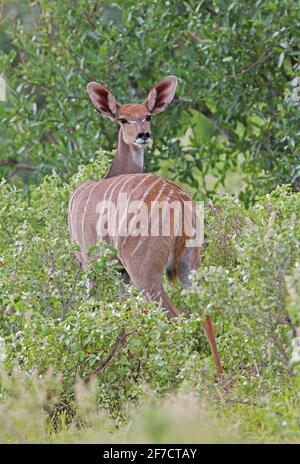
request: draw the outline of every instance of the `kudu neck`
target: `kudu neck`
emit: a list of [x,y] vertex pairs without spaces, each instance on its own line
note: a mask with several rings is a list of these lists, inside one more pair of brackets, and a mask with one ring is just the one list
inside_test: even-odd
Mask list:
[[129,174],[142,173],[144,166],[144,147],[139,147],[133,144],[129,145],[125,143],[123,137],[121,128],[119,132],[118,144],[117,153],[114,158],[110,169],[105,178],[113,177],[118,175],[125,174]]

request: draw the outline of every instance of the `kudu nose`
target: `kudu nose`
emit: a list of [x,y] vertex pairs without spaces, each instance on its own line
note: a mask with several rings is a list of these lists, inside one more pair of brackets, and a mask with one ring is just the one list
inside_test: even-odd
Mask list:
[[138,134],[137,137],[138,138],[143,139],[141,140],[146,140],[150,137],[150,133],[148,132],[142,132]]

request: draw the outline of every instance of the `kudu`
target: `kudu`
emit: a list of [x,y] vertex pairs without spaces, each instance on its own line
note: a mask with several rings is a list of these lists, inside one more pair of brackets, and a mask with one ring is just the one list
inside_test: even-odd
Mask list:
[[[163,306],[167,309],[169,318],[180,315],[178,311],[164,291],[162,280],[164,268],[170,280],[180,279],[185,287],[189,287],[189,275],[191,271],[198,268],[200,263],[200,245],[187,246],[188,237],[184,230],[176,231],[175,210],[169,212],[169,234],[159,233],[155,235],[148,232],[125,234],[121,231],[132,229],[132,223],[136,225],[140,219],[141,208],[145,206],[148,225],[151,226],[156,221],[160,227],[162,220],[159,211],[154,218],[151,207],[155,202],[164,203],[171,211],[172,204],[181,205],[185,203],[193,204],[191,197],[175,184],[158,175],[143,173],[144,157],[144,148],[151,143],[150,121],[152,117],[164,111],[172,101],[176,91],[177,81],[176,76],[168,76],[153,87],[144,103],[119,104],[109,89],[95,82],[89,82],[87,89],[91,101],[97,111],[114,121],[120,126],[117,152],[109,171],[100,181],[87,181],[78,187],[71,197],[69,208],[69,228],[71,236],[81,249],[78,257],[84,269],[88,268],[89,260],[88,251],[91,246],[103,240],[117,248],[118,257],[129,276],[133,285],[152,300],[162,300]],[[104,210],[108,213],[117,202],[121,194],[126,197],[127,202],[125,212],[118,217],[114,230],[103,235],[103,226],[107,219]],[[204,328],[214,359],[218,376],[223,375],[216,343],[215,333],[211,318],[207,316],[204,323]],[[195,206],[187,216],[189,221],[195,223],[198,219]],[[114,212],[109,218],[119,216]]]

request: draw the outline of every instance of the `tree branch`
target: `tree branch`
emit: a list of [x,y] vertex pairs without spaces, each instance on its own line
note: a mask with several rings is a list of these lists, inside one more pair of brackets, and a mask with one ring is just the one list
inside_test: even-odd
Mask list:
[[8,177],[8,179],[10,179],[18,172],[16,171],[23,170],[34,171],[36,168],[32,166],[25,163],[21,163],[17,160],[13,158],[8,159],[0,160],[0,168],[5,166],[9,166],[14,168],[10,173]]
[[112,348],[109,354],[108,355],[99,365],[94,371],[93,374],[98,374],[102,371],[104,370],[107,365],[122,348],[126,345],[128,337],[136,332],[135,330],[130,332],[126,333],[124,327],[122,327]]
[[12,159],[8,159],[0,160],[0,166],[13,166],[19,162],[15,159],[11,158]]

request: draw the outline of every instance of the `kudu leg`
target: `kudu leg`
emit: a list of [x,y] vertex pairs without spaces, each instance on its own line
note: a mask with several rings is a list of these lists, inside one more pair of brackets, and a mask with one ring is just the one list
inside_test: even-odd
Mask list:
[[[206,316],[205,321],[203,325],[206,336],[208,340],[215,364],[217,376],[220,380],[222,378],[223,374],[219,353],[218,351],[214,326],[210,316]],[[167,295],[165,294],[163,298],[164,303],[167,308],[169,312],[169,319],[178,316],[180,314]],[[168,305],[166,304],[168,299]]]
[[[148,299],[157,301],[162,299],[163,305],[167,310],[169,319],[174,317],[178,317],[180,313],[164,290],[161,279],[157,280],[153,282],[154,271],[150,273],[152,279],[149,278],[149,273],[147,276],[140,273],[138,279],[134,273],[131,277],[134,286],[140,290],[146,295]],[[220,380],[223,374],[223,372],[217,347],[214,325],[211,320],[210,316],[206,316],[204,324],[204,330],[208,340],[214,360],[216,368],[217,376]],[[184,279],[182,274],[180,277],[186,289],[190,286],[188,278]],[[150,289],[145,283],[152,280],[152,285]],[[189,274],[189,267],[185,266],[185,272]],[[156,270],[155,268],[156,274],[161,274]]]
[[[207,339],[209,343],[212,354],[214,359],[217,375],[219,379],[223,377],[223,371],[221,365],[220,357],[218,352],[216,339],[215,330],[213,323],[210,316],[206,316],[203,326]],[[182,283],[184,288],[188,289],[191,286],[189,278],[191,269],[196,269],[199,263],[195,266],[191,267],[190,260],[189,262],[190,254],[188,253],[183,256],[181,265],[179,269],[179,277]]]
[[163,301],[164,306],[165,306],[168,311],[168,317],[170,320],[174,317],[176,317],[180,316],[180,313],[172,302],[171,300],[165,292],[163,289],[160,293],[160,297]]
[[[162,279],[162,274],[164,261],[161,255],[156,255],[157,260],[156,265],[151,268],[147,268],[147,270],[139,269],[139,273],[132,272],[129,266],[126,267],[132,282],[135,287],[143,293],[148,300],[153,301],[158,301],[162,300],[163,306],[168,312],[168,318],[171,319],[175,317],[180,315],[180,313],[170,299],[166,293],[163,286]],[[140,260],[142,261],[142,255]],[[152,261],[154,259],[152,256]]]
[[223,375],[223,371],[221,365],[220,357],[218,352],[214,326],[210,317],[211,316],[207,316],[205,317],[204,326],[204,330],[208,340],[210,347],[214,360],[216,368],[217,376],[220,379]]
[[[208,340],[213,357],[215,363],[216,371],[218,379],[222,379],[223,373],[220,358],[218,351],[216,338],[214,325],[212,321],[210,316],[206,316],[203,326],[206,336]],[[164,307],[168,310],[168,316],[170,320],[174,317],[179,317],[180,313],[167,295],[164,290],[156,291],[156,299],[162,298],[163,303]],[[152,298],[154,296],[152,292]]]
[[[205,321],[203,325],[206,336],[208,340],[215,364],[217,376],[220,380],[222,378],[223,374],[219,353],[218,352],[216,339],[215,330],[213,323],[210,316],[206,316]],[[180,314],[167,295],[165,293],[164,297],[162,296],[164,304],[167,308],[169,312],[169,319],[180,315]]]
[[[206,336],[208,340],[215,364],[217,376],[220,380],[223,375],[223,371],[221,365],[220,357],[218,352],[216,339],[214,326],[210,317],[206,315],[205,320],[203,325]],[[179,317],[180,313],[170,299],[163,289],[158,289],[156,290],[152,288],[151,290],[144,289],[144,292],[150,300],[158,300],[162,299],[163,305],[168,311],[168,317],[170,321],[174,317]]]
[[155,288],[147,289],[142,289],[142,290],[148,300],[153,301],[158,301],[162,300],[163,305],[164,307],[168,312],[168,317],[170,321],[173,317],[177,317],[181,314],[180,313],[170,299],[163,289],[160,288],[156,289]]

